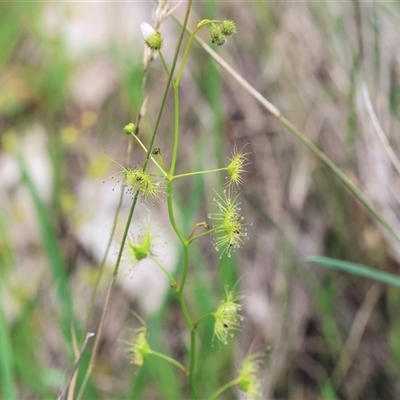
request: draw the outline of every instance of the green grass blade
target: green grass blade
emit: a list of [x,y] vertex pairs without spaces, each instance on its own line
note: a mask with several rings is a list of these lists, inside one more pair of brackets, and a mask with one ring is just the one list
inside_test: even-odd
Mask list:
[[13,378],[14,372],[13,349],[12,348],[8,330],[6,318],[5,317],[3,308],[1,302],[0,305],[0,372],[0,381],[2,389],[2,398],[7,399],[16,399],[15,393],[14,380]]
[[61,318],[61,325],[64,336],[69,344],[71,343],[71,337],[70,330],[71,324],[74,320],[73,315],[73,305],[70,292],[68,278],[64,261],[62,257],[59,245],[57,241],[57,236],[52,226],[50,219],[48,215],[48,211],[38,195],[36,188],[29,174],[24,162],[20,157],[19,163],[23,179],[31,195],[37,215],[44,246],[49,262],[50,266],[56,285],[58,297],[60,302],[62,315]]
[[363,265],[340,260],[327,257],[317,256],[310,256],[305,259],[306,262],[317,264],[330,268],[343,271],[361,276],[391,285],[400,288],[400,277],[390,274],[384,272],[378,271],[374,269]]

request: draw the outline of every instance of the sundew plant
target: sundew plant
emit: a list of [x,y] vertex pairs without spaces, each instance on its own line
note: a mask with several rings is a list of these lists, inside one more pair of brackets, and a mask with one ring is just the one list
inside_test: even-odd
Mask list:
[[3,2],[0,20],[0,399],[38,398],[79,399],[209,399],[399,399],[400,343],[400,287],[399,148],[400,111],[399,2],[377,1],[197,1],[145,0],[126,2]]
[[[107,318],[111,295],[119,272],[122,258],[134,266],[146,259],[152,259],[167,276],[180,307],[190,339],[185,357],[179,360],[151,346],[147,338],[149,334],[145,321],[138,315],[143,327],[135,329],[125,343],[129,361],[138,367],[142,367],[151,358],[157,358],[174,366],[188,379],[189,393],[181,395],[196,399],[215,398],[234,385],[252,399],[258,398],[261,394],[258,381],[259,365],[250,353],[236,376],[212,394],[206,384],[201,387],[196,380],[196,364],[200,356],[196,351],[200,325],[212,319],[213,331],[212,343],[217,353],[240,330],[243,319],[240,301],[242,296],[237,293],[237,288],[226,286],[225,293],[221,293],[221,301],[214,312],[198,315],[187,304],[186,295],[190,265],[195,262],[191,253],[191,246],[197,240],[206,236],[220,258],[225,257],[229,258],[245,244],[251,224],[246,222],[240,200],[240,191],[245,178],[248,154],[234,146],[225,166],[216,169],[181,172],[177,173],[176,168],[179,157],[179,146],[182,133],[180,127],[180,82],[195,38],[200,30],[208,30],[209,41],[217,46],[225,45],[230,37],[236,33],[235,22],[227,19],[219,20],[202,19],[187,36],[187,24],[192,4],[189,0],[172,64],[168,64],[163,53],[163,44],[170,39],[164,36],[149,23],[142,21],[140,28],[146,48],[144,58],[145,76],[152,74],[151,61],[158,58],[168,78],[161,106],[153,128],[153,133],[148,143],[139,135],[142,115],[138,115],[135,122],[128,122],[121,130],[130,137],[131,145],[143,149],[144,165],[133,167],[118,165],[120,169],[121,193],[132,196],[132,203],[106,299],[100,324],[97,332],[90,363],[77,398],[82,398],[86,384],[95,365],[98,348]],[[176,275],[171,274],[158,258],[153,250],[154,234],[151,227],[145,228],[139,237],[129,238],[129,229],[138,201],[149,203],[160,200],[164,195],[166,199],[164,203],[168,210],[169,220],[181,247],[182,258]],[[203,220],[194,223],[189,235],[185,236],[177,221],[174,201],[175,197],[175,185],[177,181],[194,179],[197,175],[224,175],[223,183],[214,189],[212,204],[214,211],[207,214]],[[174,127],[173,132],[161,132],[160,123],[170,88],[173,93],[173,113]],[[168,134],[172,141],[172,154],[169,161],[165,158],[163,149],[153,146],[160,134]],[[163,21],[171,12],[167,2],[160,2],[155,14],[154,25],[160,27]],[[96,284],[88,317],[89,321],[97,288]]]

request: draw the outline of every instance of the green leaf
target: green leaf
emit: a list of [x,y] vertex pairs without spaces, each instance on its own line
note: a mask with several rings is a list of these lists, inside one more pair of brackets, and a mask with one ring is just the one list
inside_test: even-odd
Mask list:
[[12,399],[16,398],[15,394],[14,379],[14,371],[13,350],[10,339],[7,323],[2,306],[0,302],[0,355],[1,353],[0,362],[0,381],[2,389],[2,394],[4,399]]
[[391,285],[400,288],[400,277],[387,273],[379,271],[369,267],[363,265],[340,260],[327,257],[317,256],[310,256],[304,260],[309,263],[319,264],[323,266],[337,270],[341,270],[347,272],[361,276]]

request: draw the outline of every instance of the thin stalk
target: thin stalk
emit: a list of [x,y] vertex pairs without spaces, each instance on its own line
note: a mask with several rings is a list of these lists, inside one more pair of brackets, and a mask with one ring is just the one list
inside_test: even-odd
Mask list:
[[176,287],[177,285],[176,281],[172,275],[164,266],[156,257],[152,256],[149,257],[161,268],[161,269],[167,276],[173,285]]
[[188,0],[185,16],[182,25],[181,33],[178,42],[175,52],[173,61],[168,78],[167,84],[157,118],[153,134],[150,143],[144,164],[143,169],[144,170],[146,169],[153,147],[155,139],[160,123],[162,114],[165,107],[167,95],[168,94],[170,85],[175,83],[173,81],[173,76],[177,62],[181,45],[184,37],[189,16],[192,4],[192,0]]
[[214,316],[214,313],[208,313],[204,315],[196,321],[193,325],[194,329],[196,329],[199,323],[205,319],[211,316]]
[[192,230],[192,231],[186,240],[187,243],[189,244],[191,240],[194,235],[194,234],[198,228],[202,227],[206,229],[209,229],[209,227],[208,223],[204,221],[205,222],[200,222],[195,224]]
[[177,294],[178,298],[182,311],[185,321],[190,330],[194,329],[193,328],[193,324],[189,315],[182,293],[181,294],[178,290]]
[[188,241],[188,244],[192,243],[195,240],[201,237],[205,236],[214,232],[218,230],[219,228],[220,227],[216,227],[212,228],[195,236],[191,237]]
[[181,174],[175,175],[170,178],[172,180],[170,181],[177,179],[192,176],[205,174],[210,173],[218,172],[222,171],[226,171],[228,169],[225,167],[221,167],[223,168],[219,168],[210,170],[199,171]]
[[185,48],[179,70],[175,82],[178,87],[183,73],[184,66],[185,66],[189,51],[196,34],[203,26],[214,23],[219,23],[223,21],[217,20],[203,20],[201,24],[197,25],[195,29],[191,31],[187,29],[188,32],[191,32],[189,39]]
[[171,75],[170,71],[161,51],[160,49],[158,52],[160,59],[167,74],[169,76]]
[[189,259],[188,250],[188,244],[185,244],[183,249],[184,251],[184,256],[183,271],[180,284],[179,287],[179,293],[181,294],[183,291],[186,281],[188,270]]
[[179,122],[179,87],[175,84],[173,84],[174,102],[174,136],[173,151],[171,159],[170,173],[171,177],[174,176],[174,173],[176,165],[177,157],[179,142],[180,127]]
[[185,376],[187,373],[187,369],[180,363],[174,359],[162,353],[156,351],[150,350],[149,353],[150,354],[158,357],[172,364],[177,367],[185,373]]
[[167,181],[167,204],[170,222],[173,229],[184,247],[186,246],[186,241],[179,229],[176,223],[173,210],[172,197],[172,186],[171,181]]
[[[157,167],[162,173],[167,179],[168,177],[168,176],[164,169],[162,168],[152,155],[150,155],[151,160],[152,160]],[[133,133],[132,135],[139,144],[144,150],[146,153],[147,155],[148,150],[146,147],[139,138],[138,136]]]
[[192,392],[193,395],[195,399],[199,399],[195,386],[194,377],[195,358],[196,356],[196,331],[192,327],[191,333],[190,354],[190,359],[189,376],[189,380]]
[[213,400],[215,399],[226,390],[231,387],[238,384],[238,379],[236,379],[229,382],[224,385],[213,394],[209,399],[209,400]]

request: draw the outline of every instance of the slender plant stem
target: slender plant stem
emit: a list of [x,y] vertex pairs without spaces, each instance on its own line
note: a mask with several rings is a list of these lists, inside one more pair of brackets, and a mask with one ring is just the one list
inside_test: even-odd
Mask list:
[[176,281],[172,275],[165,267],[156,257],[152,256],[149,257],[153,260],[153,261],[157,263],[157,264],[167,276],[173,285],[175,286],[177,285]]
[[192,392],[193,395],[195,399],[198,399],[198,395],[196,390],[194,378],[194,373],[196,354],[196,332],[194,328],[195,327],[192,327],[191,332],[190,353],[190,359],[189,376],[189,380]]
[[[150,157],[151,159],[164,176],[167,178],[168,176],[166,172],[159,164],[151,154]],[[144,150],[146,153],[147,155],[148,150],[146,147],[139,138],[138,136],[133,133],[132,134],[132,135],[139,144]]]
[[178,298],[186,324],[187,324],[188,328],[192,330],[193,328],[193,324],[189,315],[182,293],[181,294],[178,290],[177,294]]
[[177,62],[181,46],[186,30],[188,20],[192,4],[192,0],[188,0],[184,20],[182,26],[181,32],[175,52],[173,61],[165,90],[160,108],[158,114],[153,134],[151,139],[143,169],[144,170],[146,169],[153,147],[155,139],[160,123],[162,114],[165,107],[168,92],[172,83],[174,86],[173,76]]
[[193,325],[195,329],[196,329],[199,323],[205,319],[209,317],[214,315],[214,313],[208,313],[204,315],[197,320]]
[[186,242],[186,241],[179,229],[176,223],[174,214],[173,210],[172,197],[173,197],[172,192],[172,185],[171,181],[167,181],[167,204],[169,216],[170,221],[171,225],[182,244],[185,248]]
[[[175,81],[178,87],[182,76],[184,67],[193,41],[196,35],[196,34],[203,26],[214,23],[222,22],[223,21],[215,20],[203,20],[197,26],[191,33],[189,39],[185,48],[181,63],[178,72],[177,77]],[[189,30],[186,31],[190,32]]]
[[160,49],[158,52],[158,53],[160,57],[160,59],[166,72],[168,76],[171,74],[167,64],[166,63],[166,62],[162,53]]
[[199,29],[199,27],[196,27],[193,31],[190,36],[183,55],[179,70],[177,76],[176,80],[175,82],[178,87],[182,76],[183,71],[189,51],[190,48],[194,38],[196,34]]
[[191,176],[206,174],[216,172],[225,171],[228,169],[225,167],[221,167],[223,168],[218,168],[216,169],[199,171],[181,174],[175,175],[172,178],[171,176],[171,181],[176,179],[183,178]]
[[179,123],[179,87],[175,84],[173,84],[174,102],[174,136],[173,151],[171,159],[170,174],[172,176],[174,176],[174,173],[176,165],[177,157],[179,142],[180,124]]
[[222,393],[229,388],[237,384],[238,382],[238,378],[227,383],[217,390],[209,399],[209,400],[213,400],[215,399]]
[[174,359],[162,353],[156,351],[150,350],[149,353],[150,354],[158,357],[174,365],[184,372],[186,375],[187,373],[187,369],[180,363]]
[[191,237],[188,241],[189,244],[193,242],[195,240],[199,238],[210,234],[218,230],[220,228],[218,227],[214,227],[216,228],[212,228],[195,236]]

